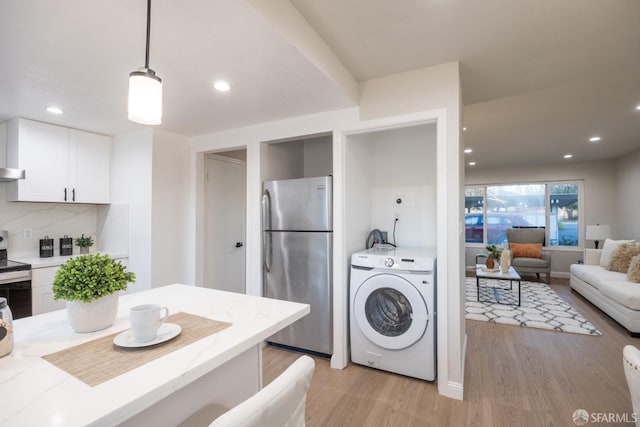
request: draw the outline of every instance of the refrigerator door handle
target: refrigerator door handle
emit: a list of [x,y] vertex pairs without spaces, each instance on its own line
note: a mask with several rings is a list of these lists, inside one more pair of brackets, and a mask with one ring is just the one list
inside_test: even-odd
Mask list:
[[[263,245],[264,263],[264,268],[267,273],[271,272],[272,256],[273,251],[272,244],[272,233],[265,233]],[[267,241],[268,238],[268,243]]]
[[272,229],[271,218],[271,198],[269,190],[265,189],[262,196],[263,222],[263,231],[270,230]]
[[[265,189],[262,196],[263,222],[263,230],[271,230],[271,201],[270,194],[269,190]],[[270,273],[272,258],[272,237],[270,232],[268,233],[264,233],[263,240],[263,254],[264,260],[263,262],[265,271]]]

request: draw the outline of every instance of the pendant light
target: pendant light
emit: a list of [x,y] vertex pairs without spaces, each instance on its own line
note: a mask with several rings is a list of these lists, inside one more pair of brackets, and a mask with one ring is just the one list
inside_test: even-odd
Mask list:
[[149,125],[156,125],[161,123],[162,115],[162,81],[149,66],[150,26],[151,0],[147,0],[147,20],[146,47],[145,66],[130,73],[129,78],[128,117],[131,121],[142,124]]

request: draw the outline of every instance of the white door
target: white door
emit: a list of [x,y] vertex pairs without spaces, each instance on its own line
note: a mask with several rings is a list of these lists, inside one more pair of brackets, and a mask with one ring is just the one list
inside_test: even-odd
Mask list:
[[246,163],[243,161],[212,154],[205,156],[205,204],[204,281],[205,287],[216,289],[241,293],[246,293],[245,280],[245,173]]

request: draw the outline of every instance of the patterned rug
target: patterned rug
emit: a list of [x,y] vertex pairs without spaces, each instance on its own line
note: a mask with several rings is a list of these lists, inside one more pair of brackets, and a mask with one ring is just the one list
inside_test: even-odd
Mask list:
[[477,301],[476,277],[466,278],[465,296],[466,300],[465,315],[466,319],[559,331],[591,335],[602,335],[594,326],[578,313],[563,299],[545,283],[521,281],[521,306],[517,306],[518,296],[517,281],[513,285],[513,289],[509,291],[509,280],[480,280],[480,302]]

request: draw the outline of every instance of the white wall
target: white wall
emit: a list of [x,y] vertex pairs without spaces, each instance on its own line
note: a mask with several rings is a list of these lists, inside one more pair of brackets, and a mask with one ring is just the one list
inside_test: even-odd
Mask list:
[[152,288],[152,225],[151,221],[152,195],[152,166],[153,132],[150,128],[135,132],[116,136],[113,140],[112,155],[111,194],[112,204],[123,204],[129,206],[129,263],[128,270],[136,273],[136,283],[128,285],[128,293]]
[[114,137],[112,164],[112,208],[103,212],[104,222],[114,224],[111,229],[123,231],[121,220],[128,209],[129,227],[129,270],[136,273],[137,279],[135,284],[129,286],[128,293],[174,283],[189,283],[188,265],[189,247],[188,243],[190,194],[189,190],[190,158],[190,140],[185,137],[150,128]]
[[361,84],[360,110],[362,119],[373,119],[439,109],[443,110],[437,124],[437,239],[438,339],[438,385],[440,393],[461,399],[463,394],[465,349],[464,298],[464,176],[463,157],[460,140],[460,123],[462,107],[460,86],[459,63],[454,62],[370,80]]
[[365,249],[365,239],[372,228],[371,219],[372,194],[371,189],[371,174],[373,170],[367,160],[371,157],[369,147],[369,142],[365,135],[353,135],[345,138],[343,163],[344,167],[344,210],[344,245],[346,257],[344,261],[345,265],[350,265],[350,256],[355,252]]
[[[617,227],[617,219],[618,206],[616,192],[616,163],[613,159],[608,161],[580,162],[567,162],[545,165],[491,168],[493,169],[479,169],[469,168],[466,172],[466,185],[473,185],[521,183],[549,181],[556,181],[579,180],[584,182],[584,210],[581,214],[581,225],[583,232],[587,224],[609,224],[614,236],[618,234]],[[552,248],[552,274],[558,276],[568,276],[569,266],[583,259],[583,247],[578,247],[574,249],[560,249]],[[481,251],[482,245],[469,244],[466,251],[466,266],[472,266],[475,262],[475,254]],[[593,242],[587,240],[586,247],[593,247]]]
[[298,141],[288,141],[290,142],[268,143],[264,143],[261,168],[262,172],[262,181],[300,178],[304,176],[304,145]]
[[[401,247],[436,247],[436,129],[434,125],[414,126],[369,134],[372,139],[372,160],[370,164],[372,181],[372,197],[371,220],[372,227],[388,232],[388,240]],[[399,220],[396,226],[396,241],[394,243],[392,235],[394,219],[397,213]],[[396,198],[401,198],[402,202],[397,205]]]
[[188,223],[190,155],[190,139],[182,136],[159,130],[153,130],[152,182],[152,205],[151,209],[152,217],[152,287],[156,287],[176,283],[188,283]]
[[304,140],[304,158],[303,162],[304,168],[304,177],[308,177],[327,176],[333,174],[333,151],[332,147],[333,143],[332,135],[325,136]]
[[620,239],[628,239],[633,238],[640,242],[640,196],[638,198],[640,181],[640,149],[617,160],[616,165],[616,185],[617,207],[616,228],[612,230],[613,238]]
[[[345,179],[348,208],[346,210],[346,240],[357,242],[356,250],[364,249],[365,240],[370,230],[375,228],[388,232],[388,241],[402,247],[436,247],[436,124],[429,124],[402,128],[349,135],[345,141],[345,145],[350,154],[345,160],[345,170],[349,172]],[[393,230],[396,213],[400,219],[396,226],[396,240],[393,239]],[[403,201],[399,204],[395,202],[399,197]],[[351,202],[355,196],[358,202]]]

